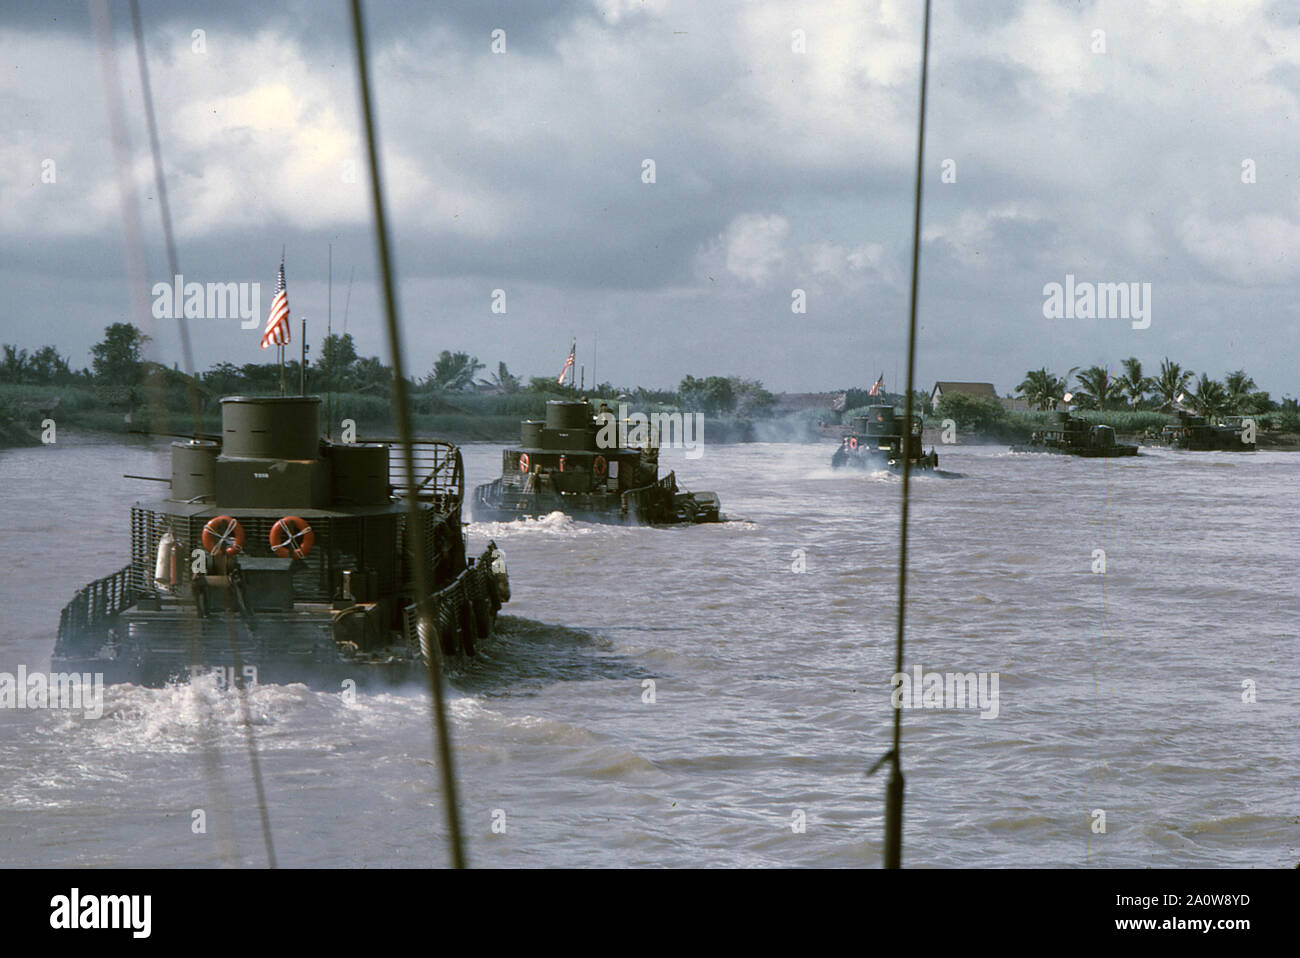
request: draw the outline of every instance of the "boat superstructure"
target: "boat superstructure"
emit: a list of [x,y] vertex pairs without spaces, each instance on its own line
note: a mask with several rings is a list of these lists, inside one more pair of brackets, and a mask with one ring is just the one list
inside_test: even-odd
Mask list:
[[909,459],[913,469],[936,469],[938,464],[937,451],[924,452],[922,439],[923,419],[918,413],[913,415],[910,428],[905,428],[905,416],[899,416],[893,406],[881,404],[867,407],[865,415],[853,417],[847,434],[842,437],[840,445],[832,457],[831,466],[837,468],[846,466],[864,469],[901,469],[905,457]]
[[721,521],[719,498],[712,492],[689,493],[679,488],[674,473],[658,476],[658,447],[650,427],[616,420],[605,407],[598,414],[586,400],[548,400],[544,420],[522,420],[520,446],[502,450],[502,477],[476,487],[472,510],[476,521],[506,521],[558,511],[583,520],[651,524],[677,524]]
[[[162,499],[136,502],[131,511],[131,557],[125,567],[83,588],[62,611],[53,659],[55,670],[102,672],[106,681],[158,685],[212,669],[235,681],[323,683],[337,689],[340,680],[399,682],[420,674],[427,655],[468,656],[491,632],[497,611],[510,596],[504,558],[493,542],[479,557],[469,558],[462,526],[463,468],[459,449],[444,440],[421,440],[416,444],[417,482],[410,489],[387,442],[334,442],[321,438],[319,397],[231,397],[222,400],[222,436],[173,442],[169,491]],[[411,542],[421,536],[433,591],[417,604]],[[417,498],[419,522],[409,524],[404,496]]]
[[1158,442],[1173,448],[1191,451],[1256,451],[1254,422],[1250,417],[1234,416],[1225,418],[1222,423],[1212,423],[1205,416],[1179,411],[1179,424],[1165,426],[1162,430]]
[[1013,452],[1039,452],[1071,455],[1088,458],[1136,456],[1139,451],[1137,445],[1118,442],[1113,427],[1102,424],[1094,425],[1081,418],[1075,417],[1064,411],[1055,411],[1047,426],[1034,432],[1026,443],[1012,445]]

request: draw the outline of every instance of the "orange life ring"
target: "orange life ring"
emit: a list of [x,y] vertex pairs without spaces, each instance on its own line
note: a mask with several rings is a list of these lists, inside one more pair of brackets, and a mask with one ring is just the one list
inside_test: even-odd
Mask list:
[[523,453],[520,457],[519,462],[519,470],[526,473],[529,469],[529,457],[527,453]]
[[854,436],[850,436],[848,441],[850,450],[857,450],[858,446],[858,439]]
[[245,541],[245,531],[237,519],[227,515],[212,518],[203,528],[201,537],[204,548],[211,556],[223,552],[227,555],[235,555],[241,550]]
[[272,527],[269,536],[269,543],[274,554],[282,558],[292,556],[298,559],[303,559],[309,554],[314,546],[315,539],[314,532],[309,524],[298,516],[286,516],[277,521]]
[[607,471],[607,463],[603,456],[597,455],[593,461],[593,473],[598,477],[603,477]]

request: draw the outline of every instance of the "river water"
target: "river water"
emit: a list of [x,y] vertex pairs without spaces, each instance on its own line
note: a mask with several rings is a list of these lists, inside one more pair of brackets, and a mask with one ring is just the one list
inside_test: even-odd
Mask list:
[[[941,447],[941,464],[964,478],[919,477],[914,484],[906,671],[997,674],[997,708],[905,708],[902,753],[906,783],[905,866],[1290,867],[1300,860],[1300,688],[1296,672],[1297,454],[1221,454],[1147,450],[1139,459],[1093,460],[1009,453],[1002,447]],[[514,596],[483,659],[454,677],[450,708],[468,860],[482,866],[879,866],[885,775],[865,772],[890,746],[899,492],[896,476],[831,472],[829,445],[752,444],[708,447],[698,460],[663,452],[685,486],[718,491],[731,523],[674,530],[602,526],[557,518],[469,527],[475,548],[493,537],[508,555]],[[7,866],[207,866],[267,863],[237,700],[214,689],[110,687],[100,720],[74,712],[0,709],[0,863]],[[442,866],[449,860],[426,694],[361,695],[356,701],[299,686],[257,686],[249,697],[276,855],[281,866]],[[0,452],[0,671],[48,670],[60,608],[82,584],[118,569],[129,557],[129,504],[154,491],[122,474],[167,475],[165,446],[62,436],[56,446]],[[499,471],[500,446],[465,446],[468,483],[485,482]]]

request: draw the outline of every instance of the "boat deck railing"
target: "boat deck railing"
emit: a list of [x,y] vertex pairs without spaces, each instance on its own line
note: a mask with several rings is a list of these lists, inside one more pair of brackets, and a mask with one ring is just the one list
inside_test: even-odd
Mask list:
[[[464,488],[464,472],[462,458],[458,447],[449,441],[434,439],[415,439],[412,446],[416,477],[415,494],[419,501],[432,503],[437,511],[446,512],[457,508],[463,500]],[[406,497],[410,491],[399,440],[388,438],[371,439],[367,436],[367,441],[388,443],[391,447],[389,459],[389,482],[395,495]]]
[[132,580],[132,565],[127,565],[113,574],[92,582],[77,592],[72,600],[61,610],[58,636],[60,640],[82,633],[96,627],[113,618],[135,601],[137,593]]

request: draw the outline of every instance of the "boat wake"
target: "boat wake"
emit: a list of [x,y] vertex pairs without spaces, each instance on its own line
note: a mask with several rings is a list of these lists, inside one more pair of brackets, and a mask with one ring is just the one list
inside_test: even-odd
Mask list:
[[[213,747],[223,753],[247,748],[243,708],[235,691],[218,685],[214,676],[200,676],[195,682],[152,688],[128,684],[106,686],[102,717],[96,719],[76,711],[48,711],[48,720],[36,734],[58,739],[64,749],[89,755],[107,753],[188,754]],[[428,692],[417,682],[382,692],[361,690],[315,691],[302,684],[256,684],[247,689],[248,716],[259,752],[310,751],[328,752],[353,745],[370,730],[381,738],[393,727],[423,720],[428,708]],[[453,689],[453,705],[460,698]]]
[[458,667],[449,677],[455,688],[463,692],[492,697],[525,695],[556,682],[606,680],[637,681],[653,676],[634,661],[613,651],[613,642],[596,631],[589,631],[502,614],[496,622],[496,638],[476,658]]
[[[808,474],[807,479],[824,479],[828,478],[841,479],[849,477],[859,481],[901,483],[901,472],[887,468],[868,470],[843,468],[837,469],[827,467]],[[911,481],[927,481],[933,479],[946,479],[967,478],[967,474],[941,469],[912,469]]]
[[471,535],[497,540],[523,535],[543,535],[570,538],[623,529],[622,525],[615,523],[593,523],[577,520],[559,510],[540,517],[527,517],[510,521],[470,522],[468,529]]

